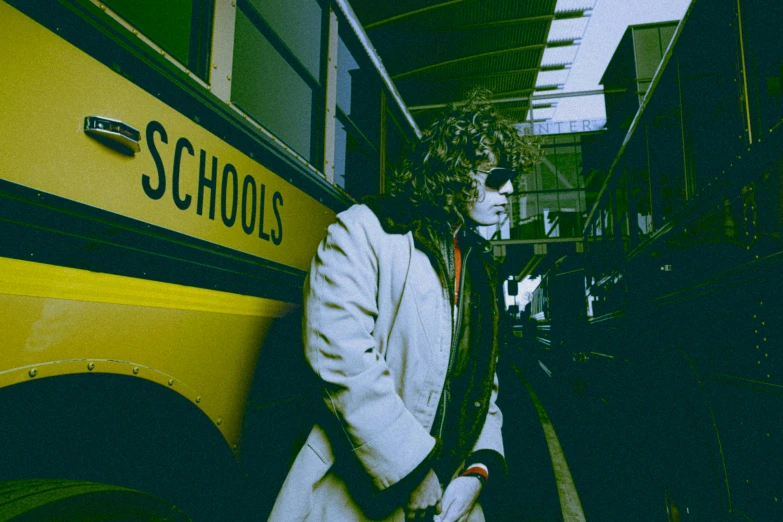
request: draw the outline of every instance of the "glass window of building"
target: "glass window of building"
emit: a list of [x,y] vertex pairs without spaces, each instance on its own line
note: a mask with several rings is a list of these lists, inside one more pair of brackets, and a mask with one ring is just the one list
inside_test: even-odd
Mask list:
[[539,201],[540,219],[543,225],[544,238],[555,238],[560,237],[560,224],[559,219],[560,215],[559,208],[559,199],[557,192],[539,193]]
[[542,150],[543,154],[542,161],[533,172],[521,174],[517,182],[515,193],[511,198],[511,226],[510,235],[512,239],[539,239],[546,238],[581,237],[583,224],[588,209],[586,201],[585,184],[582,169],[582,134],[563,134],[543,136]]
[[559,192],[559,210],[560,232],[560,237],[582,237],[582,220],[584,212],[584,191],[573,190],[575,191],[563,191]]
[[534,192],[521,194],[511,200],[511,215],[512,225],[510,229],[510,235],[511,239],[531,239],[543,237],[543,227],[538,204],[538,194]]
[[636,76],[638,80],[648,80],[652,78],[661,62],[662,54],[660,32],[658,27],[651,27],[649,28],[638,28],[633,31],[634,43],[636,58]]
[[557,190],[557,160],[555,148],[550,145],[543,147],[542,161],[537,168],[540,174],[540,190]]
[[578,167],[576,152],[577,149],[575,145],[571,144],[569,145],[560,145],[556,147],[557,183],[558,190],[565,190],[577,188],[580,185],[577,177]]
[[523,173],[519,175],[515,191],[517,194],[540,190],[540,176],[539,169],[537,168],[530,172]]

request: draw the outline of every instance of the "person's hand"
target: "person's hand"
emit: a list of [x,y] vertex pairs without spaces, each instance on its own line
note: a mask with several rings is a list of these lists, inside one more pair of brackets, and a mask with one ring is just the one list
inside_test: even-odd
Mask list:
[[465,522],[482,488],[482,484],[476,477],[467,477],[459,477],[453,480],[447,487],[436,509],[438,514],[437,520],[441,522]]
[[406,504],[406,515],[408,519],[419,518],[424,518],[429,510],[431,514],[440,499],[443,493],[437,476],[431,468],[422,482],[411,493]]

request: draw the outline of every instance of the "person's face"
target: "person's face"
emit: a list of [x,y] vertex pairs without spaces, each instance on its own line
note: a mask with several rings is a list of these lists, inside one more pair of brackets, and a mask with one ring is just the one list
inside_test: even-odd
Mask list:
[[[477,181],[479,194],[477,199],[468,210],[468,217],[478,225],[492,225],[497,223],[501,214],[505,212],[508,201],[506,196],[513,192],[512,182],[501,175],[499,183],[497,174],[502,171],[491,172],[491,169],[496,165],[489,163],[485,163],[478,166],[472,174]],[[489,177],[490,184],[486,183]]]

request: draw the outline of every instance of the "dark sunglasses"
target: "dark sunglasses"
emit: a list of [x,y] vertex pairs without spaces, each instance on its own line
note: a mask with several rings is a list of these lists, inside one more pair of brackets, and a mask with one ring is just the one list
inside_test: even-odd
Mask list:
[[488,170],[477,170],[477,172],[488,174],[485,182],[485,186],[491,189],[498,190],[510,180],[514,179],[518,175],[517,171],[511,169],[500,167],[495,167]]

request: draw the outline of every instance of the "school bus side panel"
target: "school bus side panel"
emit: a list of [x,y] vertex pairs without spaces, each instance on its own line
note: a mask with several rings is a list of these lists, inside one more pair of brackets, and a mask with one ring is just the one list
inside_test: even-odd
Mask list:
[[[0,2],[0,48],[4,57],[2,93],[5,105],[0,115],[0,162],[4,179],[163,227],[279,263],[305,270],[334,212],[146,92],[6,4]],[[122,154],[87,136],[83,129],[86,116],[100,116],[121,121],[141,131],[141,151],[133,155]]]
[[[117,373],[150,380],[184,396],[208,416],[232,448],[238,443],[243,412],[256,361],[272,321],[289,313],[297,299],[295,291],[277,291],[275,278],[301,279],[327,226],[334,218],[334,211],[142,89],[4,2],[0,2],[0,51],[4,57],[0,95],[5,99],[0,116],[0,176],[8,187],[71,203],[81,212],[95,209],[94,222],[109,223],[107,235],[132,226],[136,235],[145,235],[144,223],[151,225],[150,237],[171,231],[170,244],[190,248],[188,255],[214,255],[233,265],[204,267],[202,279],[227,273],[240,282],[229,292],[214,291],[207,280],[197,282],[144,279],[157,267],[126,267],[131,277],[43,263],[34,255],[24,259],[8,254],[19,235],[39,233],[47,225],[26,226],[24,214],[6,220],[6,247],[0,247],[0,315],[15,318],[0,334],[3,354],[0,366],[0,387],[29,380],[74,373]],[[87,135],[83,129],[86,116],[99,116],[122,121],[141,130],[140,152],[125,154]],[[58,230],[57,235],[75,243],[82,240],[80,230]],[[265,284],[264,292],[241,288],[242,277]],[[171,254],[151,253],[144,262],[173,263]],[[122,269],[124,251],[131,259],[140,249],[123,246],[115,256]],[[200,261],[194,257],[189,269],[198,275]],[[60,209],[55,214],[71,220],[73,212]],[[87,240],[85,248],[105,248]]]

